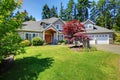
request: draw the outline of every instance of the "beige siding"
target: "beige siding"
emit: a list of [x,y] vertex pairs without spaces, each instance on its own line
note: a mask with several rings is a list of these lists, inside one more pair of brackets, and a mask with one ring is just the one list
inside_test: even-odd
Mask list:
[[59,20],[55,22],[54,25],[55,27],[58,23],[61,27],[61,29],[64,23],[60,20]]
[[43,33],[35,32],[18,32],[18,33],[22,39],[26,39],[26,33],[31,34],[35,34],[33,33],[38,34],[38,37],[41,37],[43,40]]
[[59,35],[58,38],[59,42],[61,40],[63,40],[63,34],[61,33],[57,34]]
[[39,38],[40,36],[43,40],[43,33],[39,33]]

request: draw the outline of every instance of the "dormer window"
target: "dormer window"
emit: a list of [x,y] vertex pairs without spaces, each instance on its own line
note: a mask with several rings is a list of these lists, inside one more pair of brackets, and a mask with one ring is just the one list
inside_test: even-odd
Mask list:
[[92,24],[88,24],[88,28],[90,29],[94,27],[93,26]]
[[85,24],[84,26],[86,30],[93,30],[93,24]]

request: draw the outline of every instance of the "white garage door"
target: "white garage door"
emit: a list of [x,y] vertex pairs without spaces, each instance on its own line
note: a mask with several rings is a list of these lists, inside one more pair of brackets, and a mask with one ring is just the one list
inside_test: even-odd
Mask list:
[[109,34],[95,34],[93,35],[92,36],[92,40],[90,40],[90,44],[109,44]]
[[105,40],[97,40],[97,44],[109,44],[109,40],[107,39]]

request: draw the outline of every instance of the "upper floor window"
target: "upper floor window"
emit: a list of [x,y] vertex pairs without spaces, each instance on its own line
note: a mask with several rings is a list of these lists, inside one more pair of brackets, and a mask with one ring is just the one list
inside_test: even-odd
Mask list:
[[88,28],[93,28],[93,25],[92,24],[88,24]]
[[93,29],[93,24],[86,24],[85,27],[85,29]]
[[56,28],[57,30],[61,30],[60,24],[56,24]]

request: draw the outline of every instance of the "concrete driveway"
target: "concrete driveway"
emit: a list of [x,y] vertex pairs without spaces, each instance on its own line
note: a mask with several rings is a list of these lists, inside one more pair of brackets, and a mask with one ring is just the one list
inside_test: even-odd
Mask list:
[[114,45],[111,44],[107,45],[92,45],[94,46],[99,50],[101,50],[111,52],[115,53],[120,54],[120,45]]

